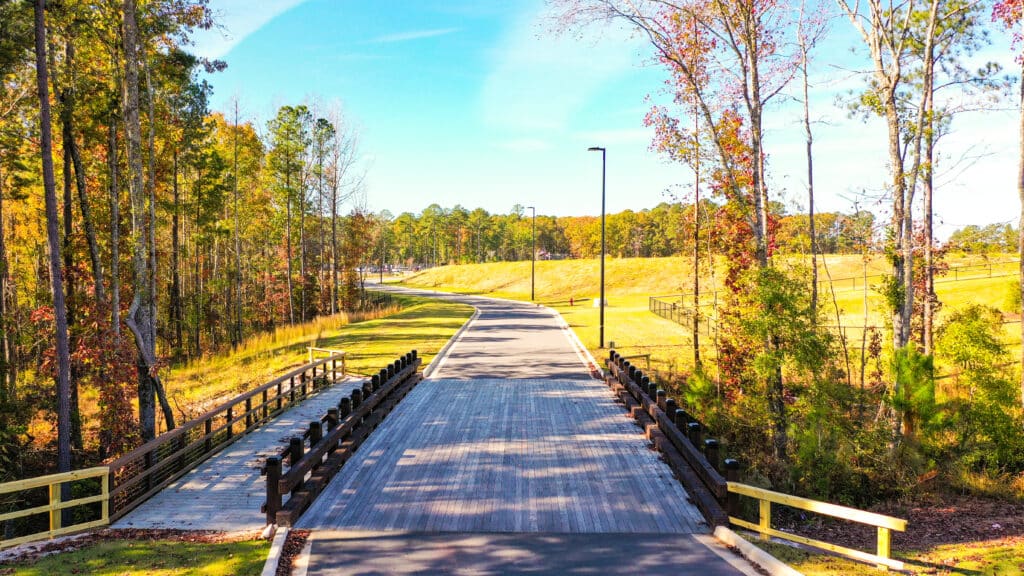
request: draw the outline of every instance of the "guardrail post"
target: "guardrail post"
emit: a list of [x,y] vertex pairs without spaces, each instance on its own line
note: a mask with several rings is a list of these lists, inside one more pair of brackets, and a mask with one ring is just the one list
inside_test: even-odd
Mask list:
[[381,387],[381,383],[380,379],[379,374],[372,376],[370,381],[373,391],[378,391]]
[[667,392],[663,389],[657,389],[655,393],[656,403],[658,407],[663,410],[665,409],[665,404],[667,397]]
[[664,410],[670,422],[675,423],[676,412],[678,408],[675,399],[671,398],[667,398],[665,401],[665,406]]
[[674,422],[677,428],[681,430],[685,430],[688,423],[688,416],[687,412],[683,409],[677,409],[674,414],[675,415]]
[[209,453],[212,449],[212,418],[207,418],[204,422],[204,434],[205,438],[204,445],[204,452]]
[[704,441],[704,453],[706,458],[716,472],[721,472],[719,461],[719,444],[718,440],[709,438]]
[[262,420],[265,421],[268,419],[268,391],[263,389],[262,396],[262,403],[261,401],[262,409]]
[[289,392],[289,403],[294,404],[296,399],[295,388],[295,380],[294,376],[289,378],[290,385]]
[[362,403],[362,390],[358,388],[351,391],[351,402],[353,410],[357,409]]
[[[738,482],[740,465],[738,461],[728,457],[724,462],[724,466],[726,471],[726,478],[727,482]],[[739,508],[739,494],[729,491],[727,495],[726,508],[727,514],[731,516],[738,516]]]
[[362,386],[363,398],[369,398],[373,394],[374,390],[370,381],[364,381]]
[[312,450],[315,445],[322,439],[322,428],[320,420],[310,421],[309,426],[309,439],[310,449]]
[[153,453],[151,451],[144,453],[144,468],[146,492],[148,492],[152,487],[152,476],[148,472],[151,468],[153,464]]
[[280,411],[282,408],[282,393],[283,383],[279,381],[276,386],[277,397],[276,400],[276,411]]
[[61,483],[49,484],[49,522],[51,531],[59,530],[63,526],[62,517],[62,510],[58,509],[61,503]]
[[763,499],[759,499],[759,539],[762,541],[766,541],[770,540],[770,536],[768,532],[771,524],[771,501]]
[[692,445],[699,450],[702,443],[702,428],[700,424],[696,422],[690,422],[687,426],[688,437]]
[[251,397],[247,398],[245,402],[246,417],[245,421],[246,425],[246,429],[249,429],[252,425],[252,404]]
[[340,419],[344,419],[350,415],[352,410],[351,401],[350,397],[343,397],[339,402],[339,415]]
[[339,416],[339,410],[336,406],[328,409],[327,414],[327,419],[328,431],[333,430],[338,424],[340,419]]
[[279,484],[282,473],[282,463],[280,458],[276,456],[267,457],[266,466],[266,506],[265,504],[267,525],[276,523],[276,514],[280,510],[282,503],[282,498],[280,493]]
[[[289,442],[289,466],[295,466],[301,459],[304,454],[303,438],[299,437],[292,437]],[[298,482],[293,488],[291,492],[293,496],[298,492],[303,482]]]
[[300,375],[299,380],[300,378],[300,397],[304,399],[307,395],[307,378],[306,373],[304,370]]
[[[877,527],[877,555],[889,560],[891,552],[890,529],[885,527]],[[887,571],[889,567],[884,564],[877,564],[876,567],[883,571]]]
[[226,421],[227,437],[230,439],[233,435],[233,407],[229,407],[226,412]]

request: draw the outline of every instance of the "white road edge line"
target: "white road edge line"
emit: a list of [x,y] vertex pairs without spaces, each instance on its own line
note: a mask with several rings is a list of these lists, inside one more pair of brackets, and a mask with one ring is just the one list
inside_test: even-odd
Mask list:
[[588,370],[593,378],[598,379],[602,379],[599,377],[595,377],[594,374],[603,374],[603,370],[587,348],[583,344],[564,318],[558,311],[543,305],[537,305],[554,315],[563,330],[566,334],[566,336],[581,362]]

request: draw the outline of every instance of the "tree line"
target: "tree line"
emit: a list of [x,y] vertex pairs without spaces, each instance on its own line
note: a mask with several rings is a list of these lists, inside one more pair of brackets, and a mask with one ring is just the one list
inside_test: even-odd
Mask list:
[[[377,215],[383,235],[374,250],[378,262],[382,253],[386,263],[411,267],[501,261],[529,260],[532,256],[533,241],[536,236],[537,257],[542,259],[593,258],[600,254],[601,222],[598,216],[554,216],[537,214],[535,225],[532,216],[517,204],[506,214],[492,214],[481,208],[470,210],[458,205],[447,209],[433,203],[419,213],[406,212],[395,217],[385,211]],[[661,257],[689,255],[693,252],[694,204],[664,202],[650,209],[629,210],[605,215],[606,254],[613,257]],[[818,214],[815,243],[821,253],[850,254],[874,250],[877,232],[874,214],[863,211],[852,214],[834,212]],[[785,214],[783,205],[772,203],[773,214],[778,223],[774,239],[778,251],[795,254],[808,252],[810,243],[806,214]],[[723,205],[711,199],[703,199],[697,207],[697,225],[705,230],[701,250],[717,254],[726,254],[726,236],[718,228]]]
[[[359,268],[369,255],[375,219],[360,208],[362,181],[358,133],[338,105],[302,104],[283,106],[264,128],[240,118],[237,105],[227,115],[209,110],[212,87],[204,77],[224,69],[226,63],[189,54],[190,34],[215,24],[206,0],[110,1],[101,2],[0,0],[0,455],[4,475],[18,476],[23,468],[61,471],[122,452],[156,435],[157,409],[168,427],[175,426],[175,411],[166,398],[161,377],[167,365],[238,345],[249,335],[363,305]],[[79,408],[83,393],[96,398],[98,421],[83,422]],[[33,421],[56,424],[40,431]]]

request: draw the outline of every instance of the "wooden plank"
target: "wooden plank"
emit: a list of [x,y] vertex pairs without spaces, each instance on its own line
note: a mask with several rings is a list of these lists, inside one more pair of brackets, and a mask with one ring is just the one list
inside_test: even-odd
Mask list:
[[808,499],[734,482],[728,482],[729,491],[742,495],[781,504],[792,507],[860,523],[902,531],[906,529],[907,521],[902,519],[833,504]]
[[99,466],[85,469],[25,479],[7,482],[0,485],[0,494],[15,492],[62,483],[107,475],[110,472],[108,466]]
[[[881,564],[897,570],[904,570],[906,565],[901,561],[889,558],[885,558],[865,552],[829,543],[774,529],[768,528],[767,535],[795,542],[836,553],[869,564]],[[750,522],[734,517],[728,518],[732,524],[758,532],[762,529],[757,523]]]

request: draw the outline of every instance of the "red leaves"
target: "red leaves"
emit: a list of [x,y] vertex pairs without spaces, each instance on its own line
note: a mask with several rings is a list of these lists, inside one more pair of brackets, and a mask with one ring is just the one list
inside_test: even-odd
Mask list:
[[[1001,22],[1006,29],[1012,31],[1012,43],[1013,47],[1019,49],[1024,39],[1024,0],[1002,0],[993,5],[992,16],[992,22]],[[1024,52],[1017,54],[1017,62],[1024,64]]]

